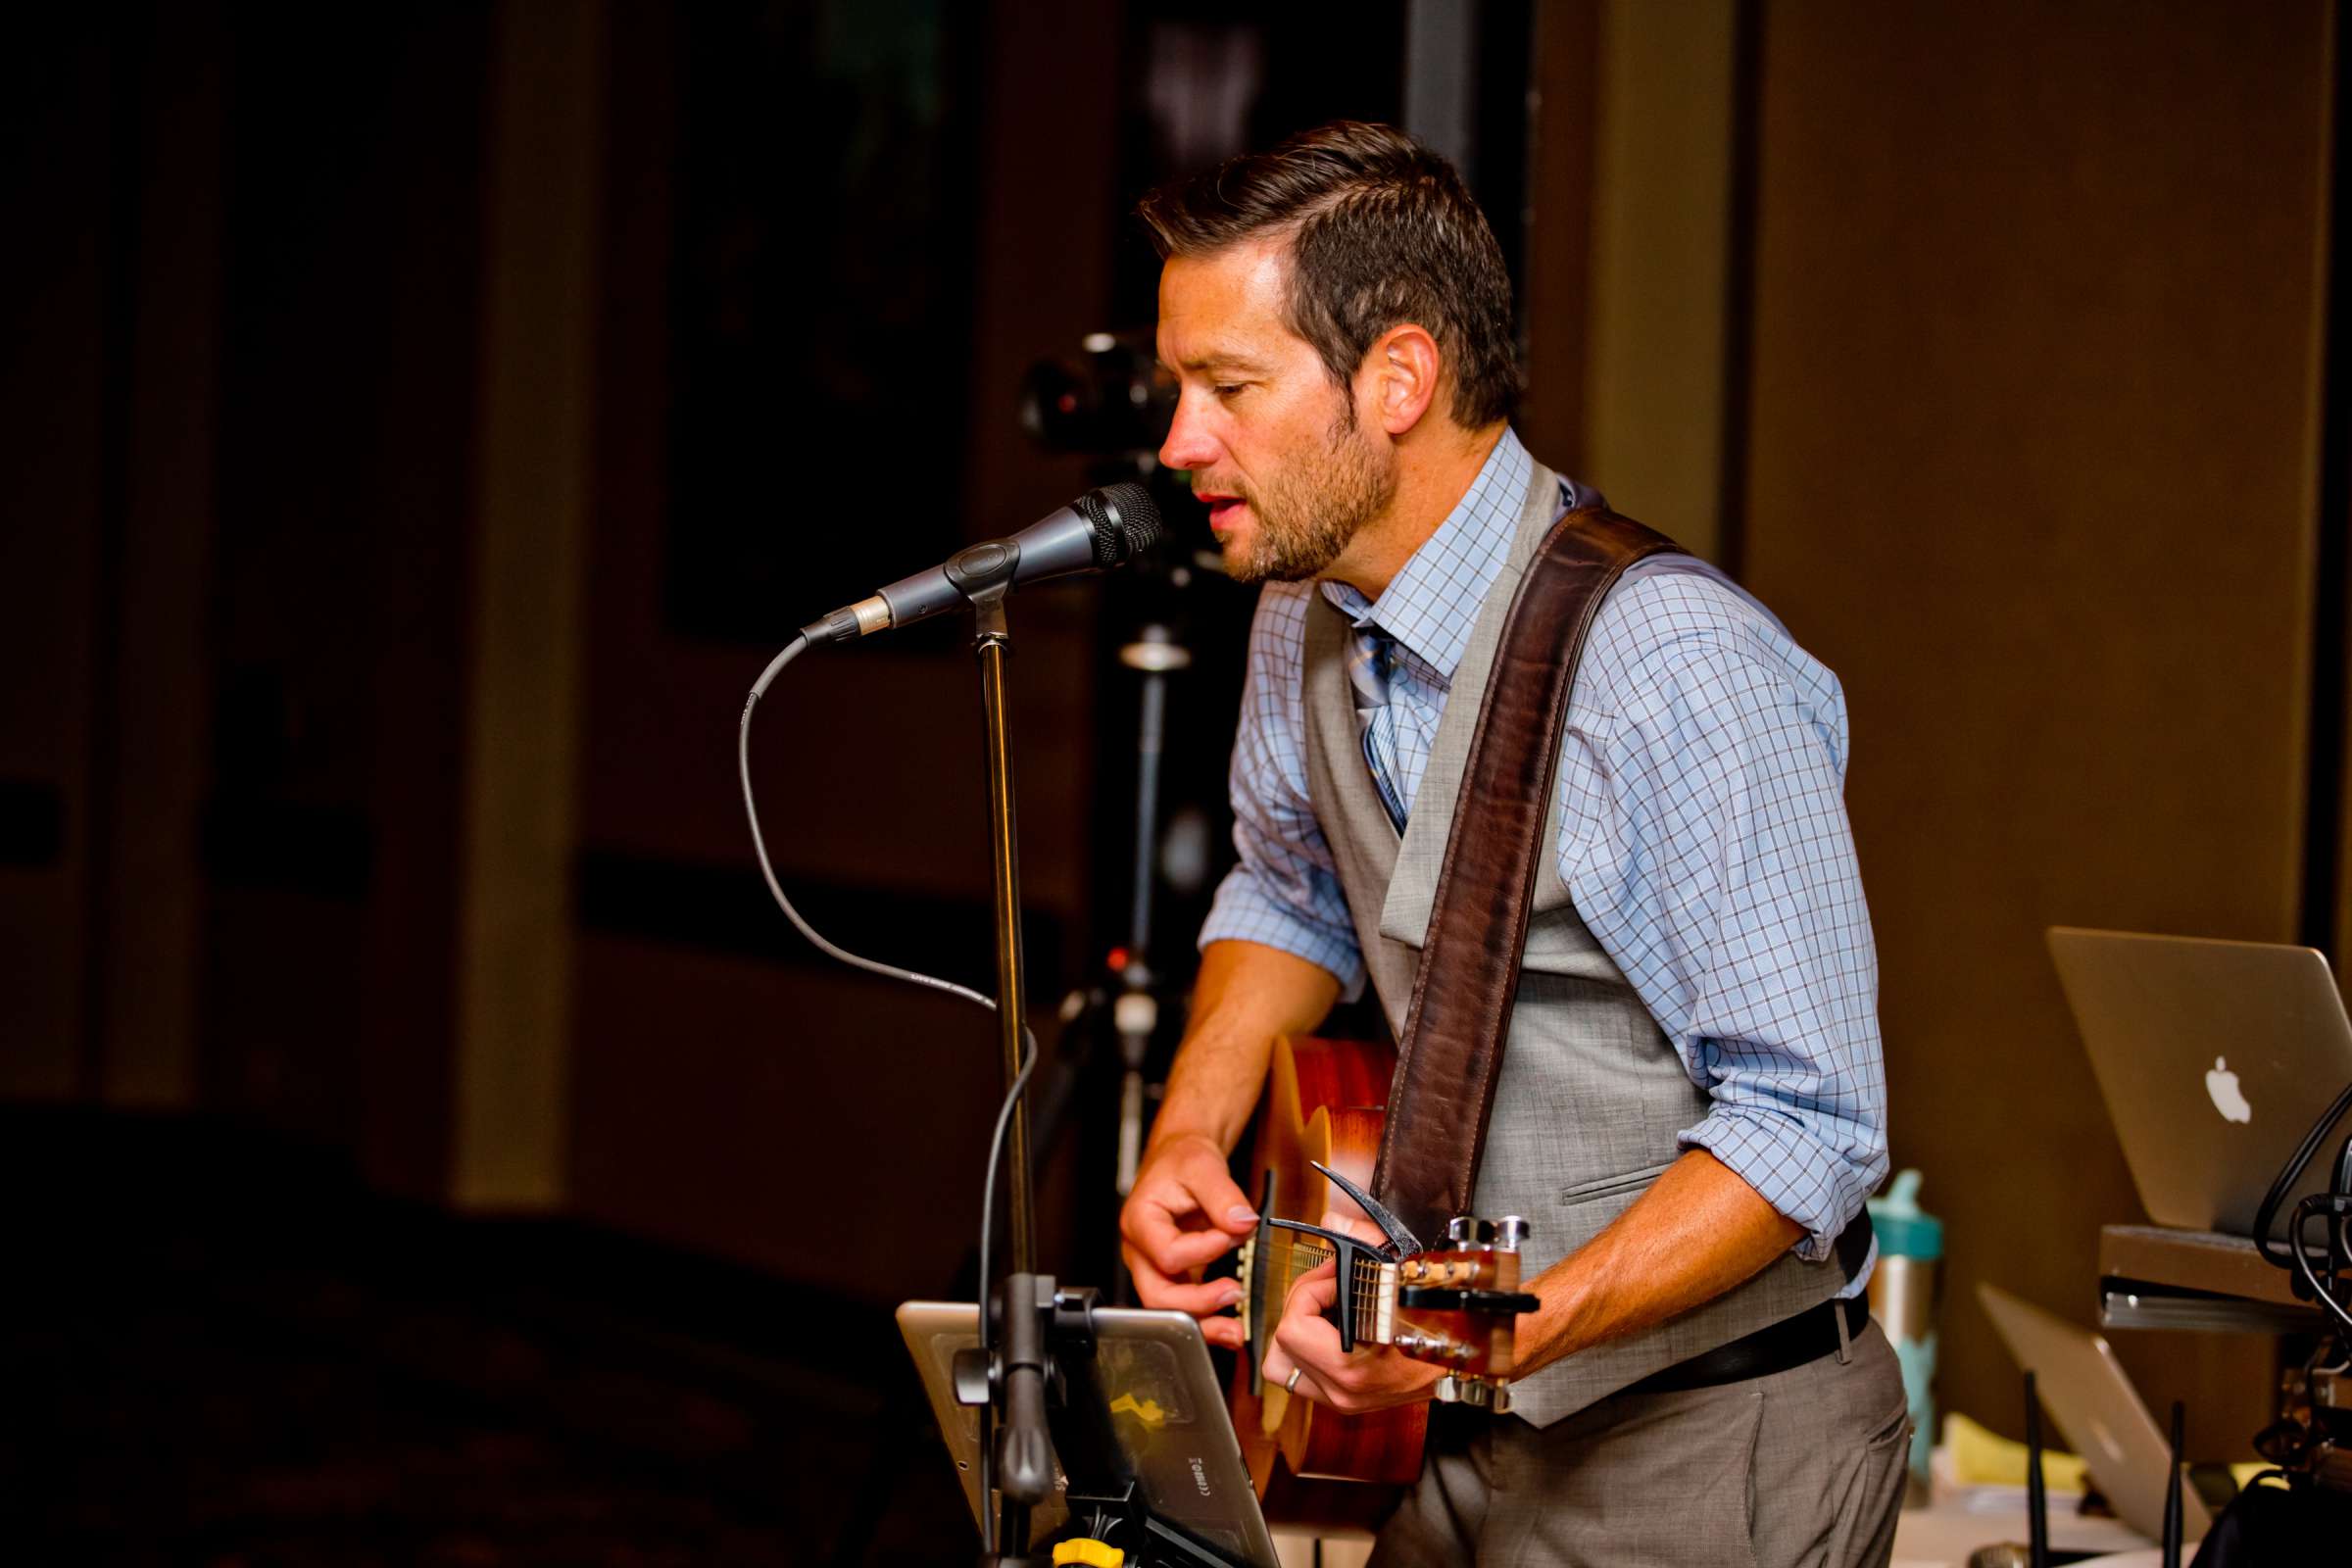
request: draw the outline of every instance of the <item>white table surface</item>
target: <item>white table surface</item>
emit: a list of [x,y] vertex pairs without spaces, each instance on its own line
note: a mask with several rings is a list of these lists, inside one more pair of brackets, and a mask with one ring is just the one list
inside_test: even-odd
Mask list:
[[[1890,1568],[1964,1568],[1970,1553],[1983,1546],[2006,1542],[2025,1543],[2029,1536],[2026,1509],[2021,1505],[1984,1509],[1947,1498],[1928,1506],[1905,1510],[1898,1522]],[[2113,1518],[2085,1518],[2073,1513],[2079,1494],[2054,1492],[2049,1498],[2049,1540],[2053,1549],[2112,1553],[2095,1560],[2121,1568],[2157,1568],[2160,1550],[2144,1537]],[[2184,1563],[2192,1550],[2183,1549]]]
[[[1905,1510],[1898,1523],[1890,1568],[1964,1568],[1970,1553],[1980,1547],[2004,1542],[2025,1543],[2029,1534],[2024,1506],[1985,1508],[1947,1496],[1929,1506]],[[2074,1513],[2079,1494],[2052,1493],[2049,1501],[2051,1546],[2061,1549],[2111,1553],[2095,1560],[2105,1568],[2160,1568],[2160,1548],[2116,1519],[2082,1517]],[[1325,1542],[1322,1568],[1357,1568],[1370,1553],[1369,1538]],[[1275,1538],[1285,1568],[1308,1568],[1313,1562],[1313,1538],[1277,1531]],[[2193,1543],[2183,1549],[2184,1564],[2193,1554]]]
[[[1931,1506],[1905,1510],[1898,1524],[1890,1568],[1964,1568],[1970,1553],[1982,1546],[2008,1541],[2025,1543],[2028,1533],[2024,1507],[1977,1511],[1958,1501],[1946,1500]],[[2073,1494],[2051,1494],[2050,1541],[2055,1549],[2114,1552],[2096,1560],[2107,1568],[2160,1568],[2160,1549],[2116,1519],[2079,1517],[2071,1511],[2079,1498]],[[1354,1568],[1369,1555],[1369,1540],[1326,1542],[1322,1568]],[[1311,1538],[1277,1532],[1276,1541],[1286,1568],[1306,1568],[1313,1562]],[[2184,1563],[2193,1552],[2193,1546],[2183,1551]]]

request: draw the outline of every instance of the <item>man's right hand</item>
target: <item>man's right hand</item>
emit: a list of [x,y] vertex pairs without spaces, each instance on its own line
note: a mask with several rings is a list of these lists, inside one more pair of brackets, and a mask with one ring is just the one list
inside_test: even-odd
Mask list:
[[1201,1319],[1203,1336],[1211,1344],[1238,1349],[1244,1345],[1240,1321],[1227,1311],[1241,1297],[1241,1284],[1230,1279],[1200,1284],[1200,1270],[1251,1232],[1258,1217],[1230,1176],[1224,1152],[1209,1137],[1187,1133],[1158,1142],[1148,1154],[1121,1213],[1122,1250],[1142,1305],[1187,1311]]
[[1238,1350],[1244,1342],[1239,1321],[1225,1310],[1241,1298],[1239,1282],[1199,1283],[1200,1270],[1249,1235],[1258,1218],[1227,1170],[1226,1151],[1242,1137],[1267,1072],[1275,1038],[1308,1032],[1326,1016],[1341,988],[1339,980],[1325,968],[1281,950],[1245,940],[1218,940],[1205,945],[1186,1037],[1172,1063],[1153,1137],[1121,1215],[1122,1252],[1145,1305],[1188,1311],[1201,1319],[1204,1337],[1213,1344]]

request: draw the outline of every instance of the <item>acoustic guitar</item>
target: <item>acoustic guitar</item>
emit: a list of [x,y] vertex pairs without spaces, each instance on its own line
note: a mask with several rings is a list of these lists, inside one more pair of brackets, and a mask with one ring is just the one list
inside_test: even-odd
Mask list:
[[[1377,1156],[1396,1053],[1385,1045],[1303,1037],[1276,1041],[1250,1169],[1260,1224],[1239,1250],[1239,1314],[1247,1342],[1235,1369],[1229,1407],[1268,1518],[1307,1525],[1373,1525],[1386,1510],[1394,1488],[1411,1483],[1420,1470],[1429,1404],[1416,1403],[1362,1415],[1342,1414],[1262,1380],[1261,1361],[1296,1281],[1336,1258],[1344,1287],[1331,1314],[1345,1346],[1383,1345],[1445,1369],[1436,1397],[1497,1411],[1507,1409],[1515,1317],[1539,1304],[1519,1288],[1521,1220],[1455,1218],[1446,1238],[1425,1244],[1366,1194]],[[1317,1223],[1327,1211],[1370,1220],[1387,1240],[1373,1243]]]

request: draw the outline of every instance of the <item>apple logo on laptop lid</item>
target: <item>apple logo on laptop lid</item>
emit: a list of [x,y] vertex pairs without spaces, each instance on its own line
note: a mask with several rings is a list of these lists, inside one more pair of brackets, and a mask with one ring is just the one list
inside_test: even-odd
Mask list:
[[2249,1123],[2251,1119],[2251,1106],[2241,1092],[2237,1075],[2227,1067],[2226,1058],[2217,1056],[2213,1069],[2205,1074],[2205,1086],[2216,1108],[2228,1120],[2234,1123]]

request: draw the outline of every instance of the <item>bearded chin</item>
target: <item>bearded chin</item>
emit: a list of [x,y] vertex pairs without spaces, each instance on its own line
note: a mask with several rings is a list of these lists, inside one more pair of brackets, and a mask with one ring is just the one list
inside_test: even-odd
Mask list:
[[1259,535],[1246,558],[1237,565],[1229,562],[1229,568],[1237,580],[1250,583],[1265,581],[1296,582],[1314,579],[1339,557],[1352,540],[1360,522],[1342,524],[1342,519],[1321,516],[1302,522],[1277,521],[1261,514]]
[[1258,523],[1256,537],[1242,560],[1227,556],[1228,571],[1238,582],[1303,581],[1321,576],[1372,519],[1388,507],[1396,490],[1396,467],[1356,433],[1352,422],[1334,422],[1330,447],[1305,469],[1248,499]]

